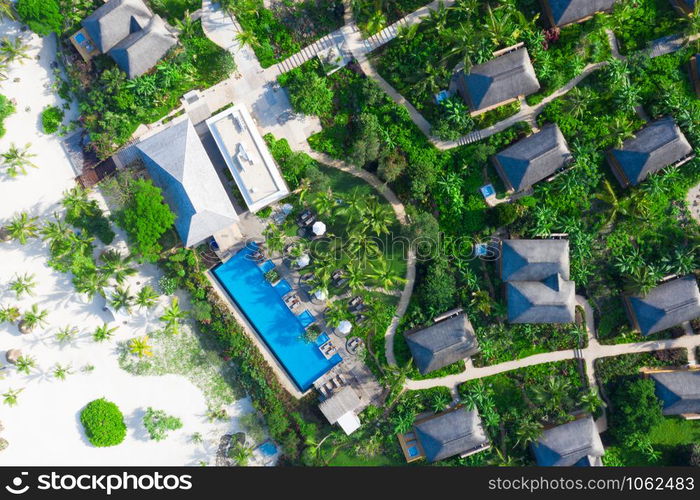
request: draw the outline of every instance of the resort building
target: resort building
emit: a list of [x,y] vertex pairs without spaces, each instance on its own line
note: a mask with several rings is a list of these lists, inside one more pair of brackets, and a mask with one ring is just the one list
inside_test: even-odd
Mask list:
[[155,184],[161,188],[164,198],[176,216],[175,226],[185,246],[190,247],[198,245],[213,236],[221,250],[231,247],[242,238],[237,224],[239,219],[230,199],[223,186],[189,118],[185,118],[136,144],[136,148]]
[[508,191],[520,192],[530,188],[537,182],[551,178],[566,168],[573,159],[565,139],[560,130],[556,124],[546,124],[540,131],[518,141],[492,157],[492,162]]
[[666,117],[651,122],[641,130],[632,138],[624,141],[622,147],[609,150],[607,154],[607,159],[615,176],[623,188],[637,185],[650,175],[666,167],[681,165],[694,157],[693,149],[674,120],[670,117]]
[[604,448],[594,421],[591,416],[587,416],[568,423],[544,430],[541,436],[531,447],[538,465],[543,466],[602,466],[601,458],[604,454]]
[[698,59],[700,56],[700,54],[696,54],[691,57],[689,67],[690,65],[689,72],[691,81],[693,85],[694,90],[697,96],[700,97],[700,67],[698,64]]
[[361,426],[361,422],[357,414],[364,405],[362,403],[356,391],[350,386],[344,386],[319,404],[319,408],[330,424],[337,424],[347,435],[351,434]]
[[562,27],[570,24],[582,22],[591,18],[596,14],[602,12],[608,12],[612,10],[616,0],[540,0],[542,7],[544,13],[551,26],[555,26]]
[[491,446],[482,424],[481,418],[476,410],[470,410],[465,406],[459,406],[437,414],[432,414],[416,420],[411,431],[398,435],[401,448],[408,463],[424,458],[431,463],[446,459],[455,456],[465,457],[486,450]]
[[478,344],[473,328],[466,314],[459,309],[433,319],[434,323],[427,327],[405,333],[405,338],[418,370],[424,375],[470,357],[479,351]]
[[71,37],[72,43],[84,59],[88,60],[98,54],[108,54],[127,75],[129,79],[135,78],[147,72],[157,64],[177,42],[176,33],[159,16],[152,13],[142,0],[110,0],[82,21],[83,28]]
[[289,194],[289,190],[266,146],[249,112],[242,105],[235,105],[208,119],[206,123],[250,211],[254,213],[265,207],[278,201]]
[[569,279],[569,241],[564,239],[526,240],[502,240],[501,248],[500,272],[505,288],[508,318],[510,323],[566,323],[573,322],[575,318],[575,283]]
[[506,104],[516,101],[520,98],[535,93],[541,88],[537,79],[526,48],[521,44],[494,53],[494,59],[482,64],[473,66],[466,75],[462,69],[457,73],[457,87],[458,91],[469,107],[473,116],[480,114]]
[[669,280],[657,286],[644,296],[639,295],[625,296],[624,300],[628,316],[634,328],[643,335],[648,335],[671,328],[680,324],[700,317],[700,291],[695,276],[688,275]]
[[678,10],[681,14],[686,15],[693,13],[695,6],[696,0],[670,0],[672,5]]
[[657,397],[662,401],[663,409],[663,415],[670,416],[678,416],[685,419],[692,420],[700,419],[700,369],[657,370],[650,370],[645,373],[655,382]]

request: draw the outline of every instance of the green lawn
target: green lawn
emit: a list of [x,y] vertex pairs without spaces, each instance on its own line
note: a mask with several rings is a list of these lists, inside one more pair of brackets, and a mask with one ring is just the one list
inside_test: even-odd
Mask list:
[[700,421],[690,421],[669,417],[664,418],[662,422],[650,431],[649,436],[650,442],[654,449],[661,453],[658,461],[651,463],[647,457],[642,452],[619,445],[606,447],[606,455],[615,456],[624,466],[665,466],[678,465],[679,452],[678,447],[700,442]]

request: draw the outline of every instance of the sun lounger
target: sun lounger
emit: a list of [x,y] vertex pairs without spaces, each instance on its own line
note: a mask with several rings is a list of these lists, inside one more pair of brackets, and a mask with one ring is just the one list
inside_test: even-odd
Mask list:
[[349,302],[349,307],[353,308],[362,303],[363,301],[363,299],[359,296],[354,296]]

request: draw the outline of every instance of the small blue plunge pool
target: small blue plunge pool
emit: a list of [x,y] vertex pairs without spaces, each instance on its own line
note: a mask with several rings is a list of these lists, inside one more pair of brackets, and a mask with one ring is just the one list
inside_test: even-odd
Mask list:
[[258,248],[253,242],[239,252],[226,262],[216,267],[213,271],[214,275],[276,357],[295,384],[303,392],[310,388],[315,380],[324,374],[341,361],[341,357],[337,354],[327,360],[320,351],[316,343],[308,343],[303,340],[304,328],[315,319],[307,310],[297,316],[291,312],[281,297],[292,288],[284,279],[273,288],[265,279],[264,274],[271,266],[267,262],[260,266],[249,256]]

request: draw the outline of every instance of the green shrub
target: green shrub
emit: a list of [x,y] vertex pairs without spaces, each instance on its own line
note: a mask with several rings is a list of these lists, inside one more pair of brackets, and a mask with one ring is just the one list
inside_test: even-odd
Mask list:
[[183,425],[180,419],[166,414],[163,410],[156,410],[151,407],[148,407],[143,418],[143,424],[152,440],[160,441],[166,438],[168,431],[180,429]]
[[18,0],[16,4],[16,9],[21,21],[28,25],[32,31],[42,36],[46,36],[53,32],[59,34],[62,32],[64,20],[56,0]]
[[134,245],[135,250],[144,261],[156,261],[162,249],[159,241],[162,235],[170,229],[174,223],[175,216],[164,202],[160,189],[149,180],[139,179],[134,184],[133,196],[127,204],[120,217],[122,226],[127,232]]
[[126,435],[126,426],[124,423],[123,414],[115,404],[102,398],[90,402],[81,412],[80,419],[87,437],[92,444],[97,447],[105,447],[118,445],[123,441]]
[[41,117],[42,121],[42,125],[45,133],[50,134],[57,132],[63,120],[64,116],[64,111],[60,108],[55,106],[51,106],[44,109]]
[[0,138],[5,135],[6,131],[4,124],[5,119],[16,111],[14,104],[4,95],[0,95]]
[[617,388],[611,396],[615,404],[611,417],[611,434],[621,443],[626,443],[634,436],[639,436],[648,434],[654,426],[660,423],[663,418],[662,413],[662,405],[655,393],[655,385],[653,380],[637,378],[626,382]]

